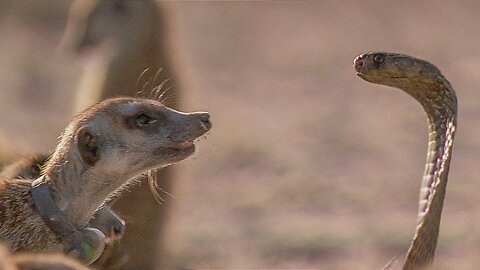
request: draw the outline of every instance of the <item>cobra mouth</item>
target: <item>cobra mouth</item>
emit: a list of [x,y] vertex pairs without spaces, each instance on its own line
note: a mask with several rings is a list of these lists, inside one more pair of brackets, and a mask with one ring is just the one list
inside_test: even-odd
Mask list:
[[361,55],[357,56],[354,60],[354,65],[353,63],[354,68],[357,72],[357,75],[361,74],[361,70],[363,66],[364,55]]
[[[363,73],[362,70],[365,65],[365,61],[366,55],[364,54],[357,56],[354,60],[353,66],[355,71],[356,71],[356,75],[367,80],[371,75]],[[374,77],[378,77],[388,79],[408,79],[408,77],[406,76],[390,76],[378,74],[375,74]]]
[[362,78],[365,78],[367,75],[363,73],[362,74],[362,69],[364,65],[364,59],[365,55],[359,55],[361,56],[357,56],[354,60],[354,62],[353,66],[356,72],[356,75]]

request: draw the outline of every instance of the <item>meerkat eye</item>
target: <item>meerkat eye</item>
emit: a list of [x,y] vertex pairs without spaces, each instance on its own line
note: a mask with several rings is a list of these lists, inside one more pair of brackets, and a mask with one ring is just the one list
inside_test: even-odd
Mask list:
[[155,120],[143,113],[142,113],[138,115],[137,115],[135,120],[138,127],[143,127],[149,124],[156,122],[156,120]]
[[382,54],[376,54],[375,56],[374,54],[373,60],[375,63],[380,64],[384,62],[385,58],[386,57]]

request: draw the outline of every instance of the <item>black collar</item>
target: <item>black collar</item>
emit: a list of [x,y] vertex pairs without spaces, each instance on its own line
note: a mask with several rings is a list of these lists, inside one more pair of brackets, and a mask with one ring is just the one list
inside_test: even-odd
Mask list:
[[75,239],[75,235],[79,232],[78,227],[73,224],[69,219],[58,207],[53,200],[49,183],[44,175],[33,182],[31,192],[33,201],[38,211],[40,216],[44,222],[57,237],[60,242],[65,246],[70,243]]
[[104,247],[105,237],[100,231],[94,228],[85,228],[78,226],[71,222],[70,218],[60,210],[53,200],[48,179],[47,177],[42,176],[32,182],[31,194],[35,206],[39,214],[43,221],[56,236],[59,241],[63,246],[65,254],[71,254],[88,264],[98,259]]

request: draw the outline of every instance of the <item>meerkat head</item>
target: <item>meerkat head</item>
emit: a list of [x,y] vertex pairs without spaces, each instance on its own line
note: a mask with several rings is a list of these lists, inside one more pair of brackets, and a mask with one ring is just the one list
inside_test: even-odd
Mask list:
[[155,19],[158,15],[154,1],[136,1],[116,0],[112,1],[96,0],[76,0],[71,7],[69,20],[66,31],[68,38],[69,46],[80,52],[86,48],[95,46],[106,41],[112,42],[118,46],[130,46],[137,43],[148,38],[152,28],[158,30],[156,26]]
[[164,106],[159,102],[147,99],[121,98],[107,100],[91,107],[82,113],[70,123],[65,132],[52,159],[57,155],[61,155],[64,150],[70,148],[87,168],[100,175],[131,178],[146,171],[166,166],[184,159],[193,154],[195,150],[194,140],[208,131],[211,127],[208,113],[201,112],[193,113],[183,113]]

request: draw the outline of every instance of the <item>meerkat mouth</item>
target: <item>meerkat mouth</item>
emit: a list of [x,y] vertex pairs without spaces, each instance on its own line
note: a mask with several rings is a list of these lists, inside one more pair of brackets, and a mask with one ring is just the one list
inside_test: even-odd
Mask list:
[[166,147],[160,148],[155,151],[156,154],[163,155],[167,155],[171,157],[175,157],[180,160],[184,159],[194,153],[196,148],[193,140],[189,140],[184,142],[173,145]]
[[177,150],[183,150],[188,149],[192,147],[194,147],[194,143],[193,140],[189,140],[189,141],[184,142],[171,147],[170,148]]

